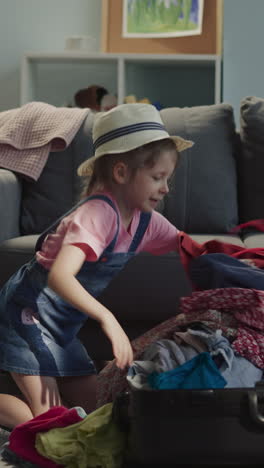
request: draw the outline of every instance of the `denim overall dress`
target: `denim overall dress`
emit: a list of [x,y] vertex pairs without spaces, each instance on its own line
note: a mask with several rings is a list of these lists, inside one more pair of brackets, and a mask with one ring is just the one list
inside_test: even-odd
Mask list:
[[[95,367],[85,348],[76,336],[81,327],[87,319],[87,315],[77,310],[62,299],[47,286],[48,271],[34,259],[20,268],[8,281],[0,292],[0,369],[7,371],[33,375],[62,376],[88,375],[96,373]],[[98,297],[107,286],[111,280],[124,266],[129,259],[133,256],[144,235],[150,220],[151,213],[141,213],[139,224],[128,251],[124,253],[117,253],[113,252],[118,235],[120,222],[118,213],[111,199],[103,195],[95,195],[86,198],[60,218],[39,237],[36,246],[36,252],[40,249],[43,241],[48,234],[54,231],[62,219],[83,204],[92,199],[101,199],[108,203],[115,211],[117,216],[117,229],[114,237],[96,262],[85,261],[76,277],[85,289],[94,297]]]

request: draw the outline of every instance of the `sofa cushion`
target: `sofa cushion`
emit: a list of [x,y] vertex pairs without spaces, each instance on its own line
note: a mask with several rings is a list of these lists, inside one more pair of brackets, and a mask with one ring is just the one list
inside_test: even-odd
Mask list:
[[235,158],[234,153],[236,136],[233,109],[230,105],[224,104],[179,108],[169,108],[161,110],[161,116],[168,131],[172,135],[177,135],[195,142],[194,146],[183,153],[172,183],[172,188],[165,201],[163,213],[168,219],[180,229],[188,233],[226,233],[238,223],[237,183]]
[[243,241],[246,248],[262,248],[263,250],[264,242],[264,233],[260,232],[249,232],[243,235]]
[[58,217],[71,208],[78,199],[80,194],[81,182],[77,172],[78,166],[88,157],[92,155],[92,142],[91,131],[94,115],[91,111],[87,116],[71,143],[64,151],[50,153],[46,164],[38,180],[36,181],[30,181],[24,178],[22,180],[22,202],[20,223],[22,235],[40,233],[52,223]]
[[240,131],[242,146],[242,150],[238,160],[239,182],[239,196],[240,214],[241,222],[259,218],[264,218],[264,207],[263,203],[264,193],[263,175],[264,171],[264,134],[263,130],[264,126],[264,99],[252,96],[246,97],[241,101],[240,112]]
[[195,241],[200,244],[203,244],[209,241],[214,240],[224,243],[236,245],[240,247],[244,247],[244,245],[243,241],[238,234],[221,234],[217,235],[209,234],[190,234],[190,237]]
[[180,297],[190,295],[192,291],[191,284],[180,260],[179,255],[173,252],[165,255],[156,256],[145,252],[141,252],[133,257],[125,266],[117,276],[112,279],[108,286],[102,293],[99,299],[117,318],[120,323],[132,321],[148,320],[152,323],[159,323],[179,313],[179,305]]

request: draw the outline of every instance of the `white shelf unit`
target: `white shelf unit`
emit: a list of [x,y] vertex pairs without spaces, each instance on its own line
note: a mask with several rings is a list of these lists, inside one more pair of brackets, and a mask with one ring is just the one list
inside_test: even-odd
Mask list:
[[80,89],[95,84],[103,86],[111,93],[116,94],[120,105],[128,94],[134,94],[139,99],[148,98],[152,101],[160,101],[164,107],[173,106],[183,106],[215,104],[221,102],[221,55],[161,54],[126,54],[71,52],[65,51],[61,53],[27,53],[23,56],[21,66],[20,101],[21,105],[31,101],[43,101],[55,105],[63,105]]

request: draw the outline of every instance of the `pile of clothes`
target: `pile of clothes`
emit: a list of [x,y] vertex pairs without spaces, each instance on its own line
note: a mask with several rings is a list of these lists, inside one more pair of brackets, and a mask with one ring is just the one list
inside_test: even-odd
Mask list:
[[121,468],[126,442],[126,434],[119,429],[112,416],[112,403],[109,403],[87,415],[81,407],[76,407],[69,409],[63,406],[57,406],[23,424],[17,425],[10,434],[8,443],[2,453],[2,458],[13,465],[28,468],[40,467],[49,468],[59,468],[63,466],[70,468],[95,468],[99,466],[103,468]]

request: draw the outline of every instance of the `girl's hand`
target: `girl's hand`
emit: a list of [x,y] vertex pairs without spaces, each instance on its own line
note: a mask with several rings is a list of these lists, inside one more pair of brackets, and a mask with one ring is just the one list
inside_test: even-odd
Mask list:
[[112,314],[106,316],[102,319],[101,324],[103,330],[110,340],[112,344],[113,353],[116,359],[116,365],[121,369],[131,365],[133,360],[133,353],[131,345],[129,339],[120,325]]

